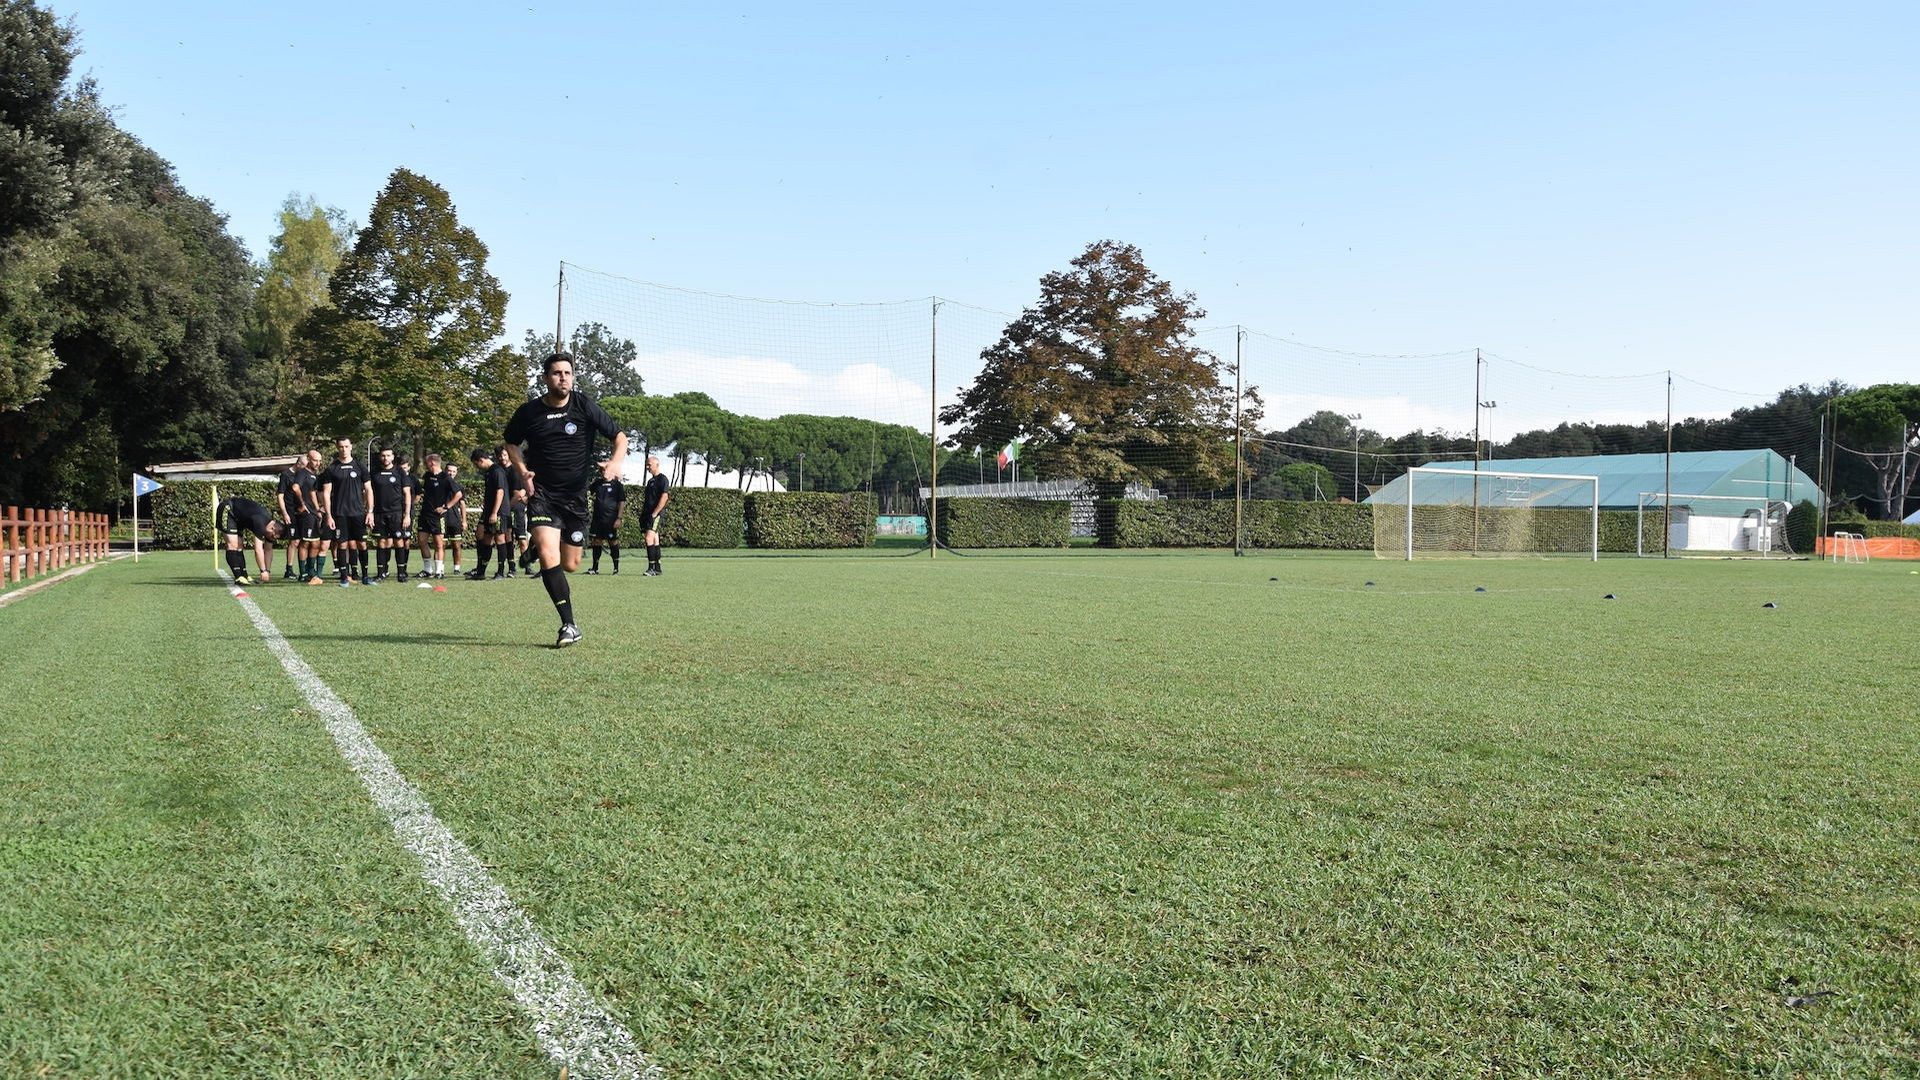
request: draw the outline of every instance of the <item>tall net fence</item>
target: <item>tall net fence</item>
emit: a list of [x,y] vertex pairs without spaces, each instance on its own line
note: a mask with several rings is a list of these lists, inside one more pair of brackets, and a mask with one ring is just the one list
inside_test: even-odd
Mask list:
[[[1862,494],[1876,481],[1868,462],[1847,460],[1826,424],[1833,386],[1768,392],[1727,389],[1663,370],[1596,377],[1483,348],[1392,355],[1326,348],[1237,325],[1201,323],[1153,358],[1158,372],[1125,363],[1036,364],[1058,347],[1026,315],[933,297],[876,303],[828,303],[759,299],[692,291],[567,264],[563,269],[561,330],[574,347],[607,346],[643,379],[643,393],[613,398],[610,406],[642,450],[660,454],[676,485],[754,493],[799,491],[870,495],[881,533],[925,538],[933,493],[951,520],[937,529],[954,546],[1048,546],[1092,539],[1124,546],[1376,546],[1369,500],[1414,467],[1479,461],[1488,470],[1556,472],[1545,459],[1771,449],[1783,464],[1738,480],[1764,501],[1820,501],[1818,483],[1842,496]],[[1604,510],[1645,514],[1641,492],[1668,490],[1665,473],[1604,505]],[[1010,498],[1058,507],[1007,506]]]

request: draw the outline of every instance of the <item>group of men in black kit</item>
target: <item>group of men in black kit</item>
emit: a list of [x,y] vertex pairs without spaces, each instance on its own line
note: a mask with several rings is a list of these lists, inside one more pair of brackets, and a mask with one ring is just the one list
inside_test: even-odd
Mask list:
[[[475,568],[465,578],[485,581],[489,559],[498,559],[494,579],[532,574],[534,566],[562,622],[556,648],[575,644],[581,637],[566,576],[577,569],[590,536],[595,558],[588,574],[598,574],[602,548],[611,548],[614,574],[620,571],[619,531],[626,493],[618,472],[626,451],[626,435],[597,403],[573,390],[573,361],[567,353],[555,353],[543,365],[544,394],[521,405],[508,422],[499,454],[476,448],[469,457],[484,479]],[[409,581],[410,556],[417,541],[422,557],[422,585],[447,576],[446,548],[453,548],[452,573],[460,577],[460,551],[467,508],[456,467],[429,453],[424,476],[414,476],[404,454],[382,448],[377,469],[356,462],[351,439],[342,437],[329,463],[314,449],[280,477],[277,520],[260,504],[240,497],[221,501],[217,514],[230,568],[238,584],[271,581],[271,559],[264,542],[289,538],[286,578],[312,585],[326,584],[326,558],[331,547],[340,586],[382,583],[396,562],[399,582]],[[662,574],[659,528],[670,494],[657,457],[649,456],[643,503],[649,577]],[[261,576],[249,579],[239,543],[244,533],[252,532]],[[611,439],[611,454],[595,468],[595,437]]]

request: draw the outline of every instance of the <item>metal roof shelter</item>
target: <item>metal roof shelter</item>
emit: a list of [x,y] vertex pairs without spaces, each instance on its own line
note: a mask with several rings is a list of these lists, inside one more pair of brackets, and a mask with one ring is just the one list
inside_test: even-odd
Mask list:
[[279,456],[182,462],[150,465],[146,470],[148,474],[164,481],[181,480],[272,480],[298,460],[301,455],[279,455]]
[[[1673,453],[1671,490],[1676,495],[1723,496],[1784,501],[1819,500],[1814,480],[1770,448]],[[1485,460],[1479,464],[1482,471],[1590,475],[1597,476],[1601,509],[1635,510],[1643,493],[1667,492],[1667,455],[1660,453]],[[1538,505],[1587,507],[1592,489],[1583,486],[1577,489],[1545,495]],[[1404,506],[1406,478],[1402,476],[1376,490],[1365,502]],[[1475,464],[1470,461],[1436,462],[1427,468],[1472,472]]]

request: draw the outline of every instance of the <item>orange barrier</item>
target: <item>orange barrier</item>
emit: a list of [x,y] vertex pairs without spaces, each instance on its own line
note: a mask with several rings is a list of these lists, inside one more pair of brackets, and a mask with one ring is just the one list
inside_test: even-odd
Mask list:
[[[1920,540],[1908,537],[1871,537],[1863,541],[1853,540],[1848,542],[1858,548],[1863,545],[1865,554],[1871,559],[1920,560]],[[1834,546],[1832,537],[1818,537],[1816,541],[1816,554],[1823,555],[1831,554]]]
[[12,583],[74,565],[104,559],[108,553],[108,519],[105,514],[13,507],[0,508],[0,581]]

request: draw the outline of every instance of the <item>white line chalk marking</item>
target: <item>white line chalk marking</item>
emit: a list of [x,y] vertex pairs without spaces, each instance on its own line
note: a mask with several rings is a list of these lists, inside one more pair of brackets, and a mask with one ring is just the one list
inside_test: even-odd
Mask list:
[[400,773],[347,706],[297,653],[252,599],[230,586],[249,618],[310,705],[323,718],[337,748],[362,781],[402,845],[419,859],[425,879],[441,894],[467,936],[532,1020],[540,1047],[571,1076],[587,1080],[654,1080],[664,1074],[638,1047],[632,1035],[576,978],[567,962],[541,936],[528,917],[495,882],[472,852],[439,820],[422,794]]

